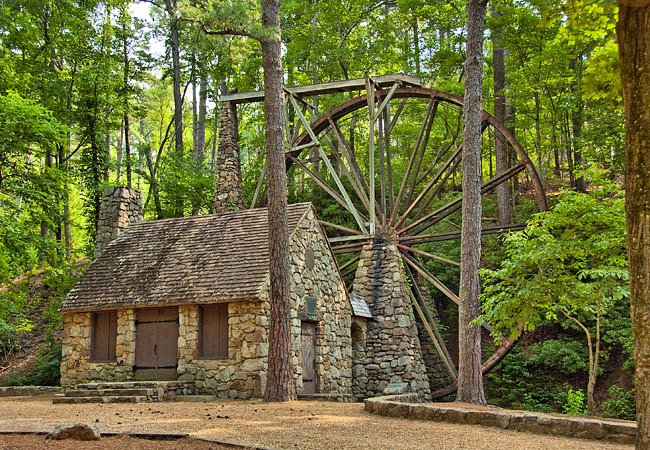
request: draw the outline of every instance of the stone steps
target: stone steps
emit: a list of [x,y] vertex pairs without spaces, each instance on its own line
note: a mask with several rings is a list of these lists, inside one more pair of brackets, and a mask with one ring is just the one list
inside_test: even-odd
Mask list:
[[53,400],[54,404],[101,403],[124,403],[157,402],[172,400],[178,395],[194,393],[193,385],[189,383],[176,381],[128,381],[126,382],[104,382],[84,383],[65,389],[63,394],[58,396]]
[[129,389],[126,388],[122,389],[76,389],[65,391],[65,397],[102,397],[106,396],[110,397],[135,396],[151,398],[159,394],[153,390],[155,389],[137,388]]
[[92,403],[139,403],[152,401],[146,396],[131,395],[115,396],[98,396],[69,396],[55,397],[53,400],[53,404],[69,404]]

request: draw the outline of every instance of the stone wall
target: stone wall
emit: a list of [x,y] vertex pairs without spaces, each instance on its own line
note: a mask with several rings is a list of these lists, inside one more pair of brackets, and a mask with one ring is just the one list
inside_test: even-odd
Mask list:
[[396,245],[384,237],[377,237],[372,244],[366,245],[362,250],[353,286],[353,292],[366,300],[374,317],[367,323],[365,360],[356,361],[356,366],[365,365],[365,374],[354,383],[354,395],[357,399],[375,396],[382,393],[389,383],[408,383],[410,392],[415,393],[425,400],[430,398],[430,388],[408,292],[409,287],[404,281],[404,276]]
[[94,381],[125,381],[133,379],[133,366],[135,362],[135,312],[132,308],[117,311],[116,362],[91,362],[92,324],[92,313],[88,312],[76,313],[64,313],[64,328],[62,342],[61,385],[65,386]]
[[98,257],[110,242],[122,233],[130,223],[142,222],[143,218],[143,206],[141,193],[136,189],[125,187],[109,187],[104,190],[100,207],[100,211],[94,256]]
[[219,138],[216,172],[216,181],[213,213],[219,213],[244,209],[240,155],[237,113],[235,104],[228,102],[223,102],[221,107]]
[[[291,300],[291,331],[293,346],[293,362],[295,369],[295,380],[297,393],[302,393],[302,381],[301,320],[316,322],[316,346],[315,351],[316,393],[334,393],[350,397],[352,384],[351,307],[344,284],[340,277],[337,266],[324,233],[311,208],[305,218],[298,226],[290,240]],[[307,309],[307,301],[311,298],[316,300],[316,315],[309,315]]]
[[228,303],[228,313],[229,335],[227,359],[201,359],[199,353],[199,305],[185,305],[179,307],[179,340],[178,381],[194,381],[197,393],[214,395],[224,398],[242,398],[261,397],[266,380],[266,364],[268,353],[268,322],[269,306],[268,302],[252,301]]

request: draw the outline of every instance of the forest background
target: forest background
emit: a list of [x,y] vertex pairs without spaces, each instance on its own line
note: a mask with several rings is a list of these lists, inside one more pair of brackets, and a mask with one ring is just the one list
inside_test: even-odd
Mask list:
[[[259,4],[254,1],[131,2],[127,1],[7,0],[0,3],[0,284],[0,379],[3,384],[57,384],[61,320],[57,307],[92,255],[102,190],[109,185],[127,184],[143,191],[146,220],[209,213],[213,202],[219,121],[219,95],[236,89],[240,92],[263,89],[261,49],[257,40],[226,33],[230,25],[260,18]],[[534,1],[491,1],[485,44],[484,108],[493,113],[495,96],[506,95],[506,122],[533,161],[547,193],[551,210],[530,220],[525,231],[511,234],[484,254],[484,317],[499,330],[512,330],[523,321],[529,333],[486,379],[486,394],[491,404],[532,410],[586,413],[589,386],[595,394],[591,411],[613,417],[634,419],[634,396],[632,343],[626,286],[625,231],[623,198],[624,156],[623,116],[615,35],[617,4],[608,0]],[[462,96],[466,14],[464,1],[374,0],[317,1],[287,0],[281,4],[285,86],[292,86],[403,72],[420,77],[427,86]],[[264,120],[261,104],[239,106],[241,155],[246,205],[251,202],[264,161]],[[342,221],[343,209],[309,178],[289,172],[289,202],[312,201],[324,220]],[[456,308],[433,290],[430,297],[440,312],[440,328],[452,334]],[[457,291],[457,270],[433,263],[428,268]],[[323,112],[349,98],[344,93],[316,99],[315,106]],[[528,192],[524,181],[511,187],[518,201],[525,205]],[[506,88],[494,90],[494,77],[505,69]],[[457,247],[442,248],[444,257],[458,258]],[[15,363],[29,351],[36,356],[25,366]],[[395,160],[395,170],[405,172],[406,161]],[[496,208],[495,202],[484,205],[488,213]],[[484,172],[494,171],[490,157]],[[183,132],[175,132],[180,119]]]

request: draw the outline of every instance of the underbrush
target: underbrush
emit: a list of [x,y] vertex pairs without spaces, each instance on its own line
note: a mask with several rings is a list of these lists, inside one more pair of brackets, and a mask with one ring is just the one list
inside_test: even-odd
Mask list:
[[59,369],[61,358],[61,348],[60,339],[62,328],[62,317],[59,311],[62,301],[79,276],[79,266],[65,264],[58,267],[48,267],[27,273],[0,288],[0,385],[59,385]]

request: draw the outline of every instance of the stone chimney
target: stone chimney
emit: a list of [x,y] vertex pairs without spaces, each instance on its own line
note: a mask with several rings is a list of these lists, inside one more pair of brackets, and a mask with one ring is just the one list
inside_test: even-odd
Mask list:
[[218,152],[216,170],[216,181],[213,213],[220,213],[244,209],[240,155],[237,113],[235,104],[230,102],[223,102],[221,108]]
[[135,189],[127,187],[109,187],[104,190],[102,201],[100,207],[100,213],[97,230],[96,243],[94,254],[95,258],[99,257],[108,244],[122,233],[129,224],[143,221],[143,206],[141,193]]
[[408,385],[408,392],[417,393],[422,400],[430,400],[430,385],[408,292],[410,288],[406,282],[400,262],[399,252],[395,244],[383,237],[376,237],[373,243],[365,245],[361,252],[352,290],[353,294],[366,300],[373,317],[367,324],[365,347],[365,358],[361,354],[354,363],[353,371],[360,372],[366,376],[354,378],[352,390],[355,398],[360,399],[381,395],[386,387],[392,383],[402,383]]

